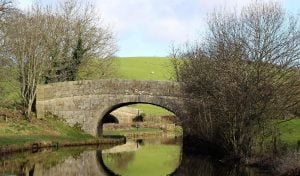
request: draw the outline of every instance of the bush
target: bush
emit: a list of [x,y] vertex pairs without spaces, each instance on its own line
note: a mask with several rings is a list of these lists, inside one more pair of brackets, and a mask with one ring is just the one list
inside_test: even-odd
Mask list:
[[145,115],[146,114],[142,113],[141,114],[133,118],[133,122],[143,122],[145,117]]
[[[231,13],[213,13],[210,17],[208,23],[208,33],[203,42],[187,45],[187,49],[174,49],[172,55],[177,80],[184,83],[184,90],[188,96],[186,103],[186,111],[190,113],[183,122],[185,134],[199,136],[204,140],[223,147],[227,153],[242,158],[246,158],[252,155],[253,149],[260,141],[272,138],[272,143],[275,148],[279,134],[277,122],[284,117],[295,115],[300,103],[300,73],[299,69],[300,57],[300,43],[299,26],[295,18],[287,17],[278,3],[262,3],[256,2],[243,9],[241,14]],[[191,99],[198,100],[191,103]]]

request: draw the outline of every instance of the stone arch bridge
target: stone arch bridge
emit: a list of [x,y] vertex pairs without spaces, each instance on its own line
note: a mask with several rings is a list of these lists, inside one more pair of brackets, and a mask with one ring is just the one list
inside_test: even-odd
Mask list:
[[36,105],[38,118],[44,118],[47,113],[50,113],[58,116],[64,119],[70,126],[79,125],[86,132],[92,135],[97,136],[102,135],[102,118],[107,114],[120,107],[132,104],[141,103],[153,104],[164,108],[172,112],[180,118],[184,114],[182,111],[184,104],[184,96],[181,90],[182,88],[179,83],[170,81],[149,81],[123,80],[114,79],[112,80],[92,80],[76,81],[55,83],[44,85],[39,85],[37,88],[37,98]]

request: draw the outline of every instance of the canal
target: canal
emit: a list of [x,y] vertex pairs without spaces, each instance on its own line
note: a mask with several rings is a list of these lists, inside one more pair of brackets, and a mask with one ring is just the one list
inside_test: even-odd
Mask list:
[[208,157],[186,155],[181,153],[182,141],[180,138],[168,137],[157,137],[129,140],[125,144],[116,146],[80,147],[65,148],[41,150],[35,153],[29,152],[10,155],[0,157],[0,176],[17,175],[34,175],[38,176],[71,175],[77,176],[86,175],[99,175],[108,176],[112,175],[133,176],[163,176],[167,175],[184,176],[237,176],[266,176],[253,169],[251,169],[214,161]]

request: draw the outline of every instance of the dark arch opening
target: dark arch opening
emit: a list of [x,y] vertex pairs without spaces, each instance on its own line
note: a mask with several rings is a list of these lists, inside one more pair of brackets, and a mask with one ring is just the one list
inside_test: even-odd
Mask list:
[[105,123],[117,123],[118,125],[119,121],[117,118],[116,116],[115,118],[115,116],[111,114],[108,114],[103,117],[102,121],[103,125]]
[[106,173],[111,176],[119,176],[119,175],[115,173],[105,165],[105,164],[102,157],[102,151],[100,150],[99,149],[96,153],[96,158],[98,162],[99,165],[98,166],[102,168],[104,171]]
[[[151,105],[165,109],[170,112],[174,114],[177,118],[177,119],[181,119],[180,118],[177,113],[173,110],[171,110],[171,109],[164,106],[153,103],[143,102],[128,102],[124,103],[120,103],[113,106],[112,106],[102,113],[100,117],[101,120],[98,122],[97,129],[97,136],[102,136],[103,130],[104,118],[106,116],[115,110],[119,108],[131,105],[140,104],[146,104]],[[103,118],[101,118],[102,116]]]

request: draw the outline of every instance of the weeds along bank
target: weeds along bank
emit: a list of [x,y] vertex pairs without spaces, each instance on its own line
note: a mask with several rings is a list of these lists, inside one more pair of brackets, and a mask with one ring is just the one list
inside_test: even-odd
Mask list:
[[[67,125],[62,121],[56,118],[50,117],[40,120],[33,118],[30,122],[24,118],[20,112],[14,112],[10,110],[5,110],[6,114],[15,115],[12,117],[7,117],[0,116],[0,153],[6,153],[22,151],[35,149],[49,147],[77,146],[80,145],[95,145],[109,143],[124,143],[125,139],[120,137],[115,139],[109,138],[97,138],[83,132],[79,129],[73,128]],[[2,108],[2,115],[4,110]]]

